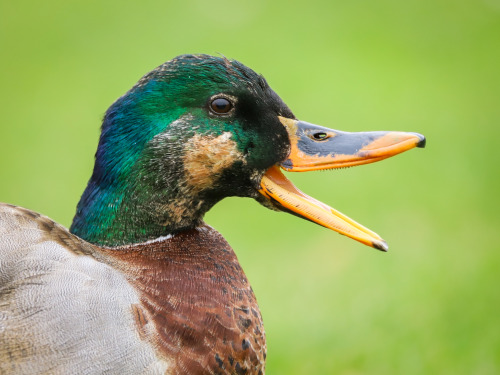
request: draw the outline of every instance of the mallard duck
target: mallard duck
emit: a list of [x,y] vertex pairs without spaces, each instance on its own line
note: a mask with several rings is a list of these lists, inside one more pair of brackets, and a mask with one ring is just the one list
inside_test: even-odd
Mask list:
[[184,55],[167,62],[147,74],[108,109],[104,117],[92,175],[78,205],[70,230],[33,211],[6,204],[0,205],[0,374],[264,374],[266,354],[265,332],[255,296],[233,250],[218,232],[203,222],[203,216],[214,204],[228,196],[251,197],[270,209],[288,212],[334,230],[372,247],[385,251],[388,247],[381,237],[335,210],[299,191],[280,171],[305,171],[345,167],[375,162],[415,147],[423,147],[426,139],[417,133],[391,132],[347,133],[299,121],[262,76],[236,61],[204,55]]

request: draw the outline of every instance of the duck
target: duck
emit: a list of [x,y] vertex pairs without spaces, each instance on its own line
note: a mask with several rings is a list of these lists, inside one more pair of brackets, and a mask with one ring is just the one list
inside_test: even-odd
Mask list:
[[219,233],[203,221],[204,214],[219,201],[232,196],[252,198],[269,209],[289,213],[325,227],[379,250],[387,251],[387,244],[379,235],[327,205],[301,192],[283,173],[343,168],[376,162],[416,147],[425,147],[425,136],[411,132],[381,131],[350,133],[299,121],[263,77],[241,63],[222,56],[181,55],[163,64],[145,75],[127,92],[113,103],[104,116],[92,174],[79,202],[69,230],[45,216],[27,209],[4,203],[0,204],[0,374],[264,374],[266,357],[265,329],[255,295],[233,249]]

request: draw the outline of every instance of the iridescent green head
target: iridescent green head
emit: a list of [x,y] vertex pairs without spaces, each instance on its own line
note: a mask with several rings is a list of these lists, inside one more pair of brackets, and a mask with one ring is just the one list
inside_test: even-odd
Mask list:
[[71,231],[89,241],[110,246],[134,242],[139,242],[199,225],[205,212],[226,196],[261,196],[257,191],[263,174],[273,165],[285,159],[289,152],[290,145],[287,132],[278,116],[293,118],[293,114],[262,77],[240,63],[223,58],[204,55],[183,55],[165,63],[143,77],[136,85],[109,108],[104,118],[93,174],[78,206]]
[[324,204],[302,193],[280,172],[280,168],[290,171],[304,171],[345,167],[375,162],[417,146],[424,147],[425,138],[417,133],[383,132],[349,133],[330,129],[296,120],[293,114],[262,77],[238,62],[205,55],[184,55],[165,63],[142,78],[134,87],[111,106],[105,115],[93,174],[78,205],[71,231],[90,242],[111,246],[142,242],[200,225],[204,214],[218,201],[229,196],[251,197],[270,208],[293,213],[381,250],[387,250],[387,245],[378,235]]

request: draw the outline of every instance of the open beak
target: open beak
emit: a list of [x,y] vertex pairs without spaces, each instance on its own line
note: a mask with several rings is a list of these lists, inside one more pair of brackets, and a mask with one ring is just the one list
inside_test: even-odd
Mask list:
[[367,245],[386,252],[388,247],[385,241],[378,235],[327,205],[305,194],[298,189],[284,176],[279,167],[291,172],[300,171],[321,170],[354,166],[379,161],[415,147],[425,147],[425,137],[417,133],[395,132],[388,132],[384,131],[351,133],[334,130],[296,120],[280,117],[280,120],[289,133],[291,148],[288,158],[278,166],[271,167],[262,178],[259,192],[271,201],[278,209],[290,212],[345,235]]

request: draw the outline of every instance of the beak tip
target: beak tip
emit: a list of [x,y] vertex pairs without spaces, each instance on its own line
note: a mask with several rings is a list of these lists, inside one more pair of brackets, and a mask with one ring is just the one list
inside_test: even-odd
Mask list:
[[377,249],[384,252],[387,252],[389,248],[387,243],[383,240],[379,240],[381,241],[374,241],[372,242],[372,246]]
[[418,148],[425,148],[426,144],[426,139],[423,135],[418,133],[414,133],[419,139],[419,140],[416,146]]

